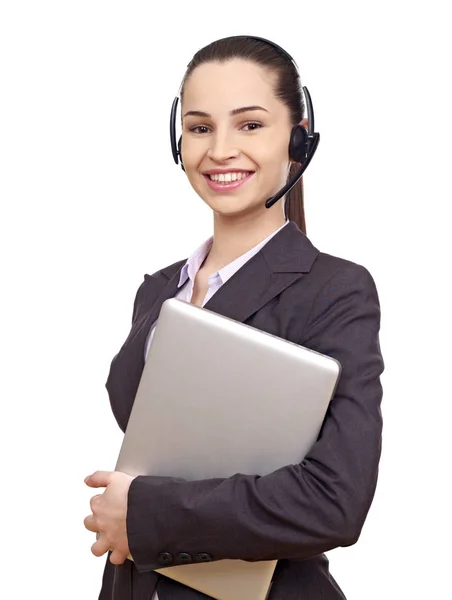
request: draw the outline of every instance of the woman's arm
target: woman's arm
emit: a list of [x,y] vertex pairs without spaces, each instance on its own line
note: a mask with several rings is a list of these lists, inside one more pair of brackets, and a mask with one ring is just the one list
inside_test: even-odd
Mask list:
[[[380,377],[384,367],[379,344],[380,310],[378,295],[373,279],[364,267],[354,264],[334,274],[317,296],[301,344],[309,348],[336,358],[342,365],[341,377],[318,439],[305,459],[299,464],[286,466],[266,476],[235,475],[231,477],[187,482],[175,478],[140,476],[133,480],[128,495],[127,530],[130,550],[138,569],[144,571],[178,564],[178,553],[192,554],[193,561],[202,560],[198,555],[203,554],[214,560],[229,558],[253,561],[288,558],[304,559],[339,546],[351,545],[357,541],[375,493],[381,446],[382,421],[380,407],[382,392]],[[160,556],[166,552],[167,563],[163,563]]]

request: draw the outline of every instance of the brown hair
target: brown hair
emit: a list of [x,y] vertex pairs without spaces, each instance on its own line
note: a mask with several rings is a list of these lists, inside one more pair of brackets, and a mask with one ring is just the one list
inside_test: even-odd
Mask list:
[[[266,42],[246,36],[233,36],[215,41],[196,52],[189,64],[183,79],[180,95],[182,101],[184,86],[191,73],[201,64],[209,62],[218,62],[223,63],[235,58],[249,60],[276,73],[277,79],[275,94],[289,109],[292,126],[298,125],[303,118],[305,109],[301,88],[299,73],[293,63],[280,51]],[[286,196],[285,209],[286,218],[295,222],[306,235],[306,227],[304,209],[303,176]],[[287,180],[291,179],[301,165],[292,162]]]

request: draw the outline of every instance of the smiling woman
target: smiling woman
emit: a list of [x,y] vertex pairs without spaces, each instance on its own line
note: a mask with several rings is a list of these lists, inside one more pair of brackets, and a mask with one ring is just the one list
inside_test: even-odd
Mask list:
[[[263,210],[262,198],[274,195],[289,179],[290,160],[288,140],[294,125],[304,124],[299,81],[291,84],[296,90],[296,105],[291,107],[280,100],[274,90],[280,77],[275,71],[267,68],[256,69],[256,64],[238,56],[222,62],[208,60],[198,65],[194,62],[189,66],[181,91],[182,117],[182,133],[181,154],[185,171],[193,187],[217,216],[239,212],[250,215]],[[248,174],[238,183],[226,183],[233,171]],[[237,191],[233,197],[222,198],[217,192]],[[211,179],[205,176],[211,173],[223,175],[211,185]],[[301,204],[300,194],[294,189],[292,201]],[[305,231],[304,218],[297,224]],[[215,79],[217,85],[205,85]],[[274,210],[282,217],[280,207]],[[259,103],[251,101],[259,98]],[[209,189],[216,193],[209,194]]]
[[[93,487],[107,487],[104,493],[91,501],[92,514],[84,521],[88,529],[99,534],[92,550],[98,557],[112,550],[106,563],[100,600],[200,600],[208,597],[155,572],[162,567],[226,559],[249,561],[278,561],[268,599],[343,600],[344,595],[330,573],[325,551],[357,543],[376,489],[382,432],[380,376],[384,368],[379,342],[380,306],[375,282],[366,267],[319,251],[306,236],[301,179],[288,190],[285,185],[310,162],[319,137],[305,116],[299,74],[291,58],[280,47],[260,38],[240,36],[216,41],[197,52],[188,66],[181,88],[182,137],[177,145],[174,130],[176,101],[171,114],[171,138],[174,160],[180,161],[190,184],[213,213],[213,234],[187,258],[144,277],[134,300],[131,332],[111,364],[106,385],[114,415],[120,428],[125,431],[163,302],[174,296],[337,359],[343,370],[318,439],[300,465],[286,465],[265,476],[238,473],[232,477],[189,481],[169,477],[129,476],[119,473],[96,473],[86,481]],[[283,379],[275,403],[285,391]]]

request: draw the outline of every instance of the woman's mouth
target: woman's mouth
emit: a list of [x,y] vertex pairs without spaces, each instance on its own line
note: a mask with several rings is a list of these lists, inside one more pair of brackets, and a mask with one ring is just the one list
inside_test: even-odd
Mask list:
[[241,172],[231,172],[216,174],[205,174],[203,175],[210,189],[221,192],[232,191],[236,190],[250,180],[254,174],[254,172],[246,171]]

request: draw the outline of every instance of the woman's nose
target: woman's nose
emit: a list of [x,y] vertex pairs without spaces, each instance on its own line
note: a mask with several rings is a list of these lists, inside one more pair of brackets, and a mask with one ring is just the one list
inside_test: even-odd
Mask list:
[[223,162],[236,157],[241,153],[234,143],[233,139],[229,136],[225,134],[221,135],[217,134],[211,137],[211,144],[208,150],[208,156],[213,160],[219,162]]

